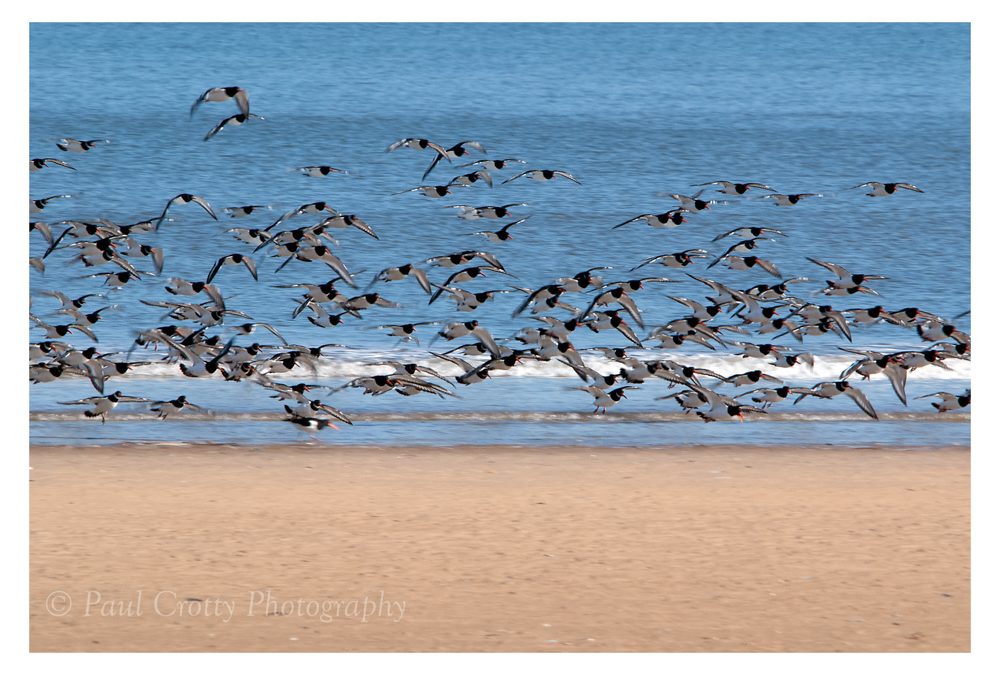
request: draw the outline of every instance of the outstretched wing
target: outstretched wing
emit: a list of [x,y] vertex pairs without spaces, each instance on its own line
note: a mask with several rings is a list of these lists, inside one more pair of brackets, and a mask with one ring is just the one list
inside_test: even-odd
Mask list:
[[765,271],[770,274],[780,279],[782,278],[780,273],[778,269],[775,264],[769,261],[765,260],[761,258],[757,258],[757,265]]
[[874,419],[878,419],[877,413],[872,405],[865,395],[859,390],[853,387],[848,387],[845,392],[857,405],[865,414]]

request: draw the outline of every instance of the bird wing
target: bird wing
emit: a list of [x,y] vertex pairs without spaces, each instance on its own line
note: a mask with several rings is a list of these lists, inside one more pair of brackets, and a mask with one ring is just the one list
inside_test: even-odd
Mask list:
[[832,318],[835,324],[849,341],[853,341],[848,322],[841,312],[833,310],[829,312],[826,316]]
[[58,402],[59,404],[64,405],[91,405],[99,402],[106,399],[102,396],[95,396],[74,401]]
[[212,208],[206,200],[202,197],[196,195],[192,197],[192,201],[193,201],[206,211],[213,219],[218,220],[218,217],[215,213]]
[[637,216],[623,222],[611,228],[612,229],[617,229],[633,222],[643,219],[648,216],[652,215],[654,214],[643,214],[638,216]]
[[97,336],[87,327],[80,324],[71,324],[72,328],[86,335],[90,338],[95,342],[99,342]]
[[818,260],[807,256],[807,260],[826,269],[841,278],[850,278],[851,274],[847,269],[837,264]]
[[553,171],[554,175],[561,176],[568,179],[577,184],[581,184],[579,180],[578,180],[573,176],[569,173],[564,171]]
[[721,234],[712,239],[712,243],[723,239],[729,236],[731,236],[746,228],[740,227]]
[[425,180],[429,174],[437,165],[440,161],[443,156],[447,157],[447,155],[439,153],[434,156],[434,158],[428,167],[422,175],[421,180]]
[[267,323],[260,322],[255,325],[263,328],[267,330],[276,336],[284,345],[288,345],[287,340],[271,325]]
[[223,310],[225,309],[225,305],[224,300],[218,287],[206,282],[203,290],[216,305],[218,309]]
[[461,358],[444,354],[429,352],[436,357],[447,361],[462,368],[464,372],[470,372],[475,368],[468,362]]
[[643,347],[642,343],[638,338],[632,328],[622,320],[615,328],[632,343],[641,348]]
[[520,224],[524,222],[530,218],[528,215],[527,217],[516,220],[505,225],[500,229],[500,232],[505,232],[514,226]]
[[353,422],[341,411],[327,404],[319,403],[316,407],[332,417],[349,425],[353,425]]
[[845,392],[865,414],[872,418],[877,420],[878,418],[877,414],[874,408],[863,392],[853,387],[848,387]]
[[477,326],[472,332],[491,353],[496,358],[500,358],[502,354],[501,350],[488,330],[482,326]]
[[781,275],[778,269],[775,264],[771,262],[761,258],[757,258],[757,265],[770,274],[780,279]]
[[349,285],[354,288],[357,288],[356,284],[342,260],[331,252],[328,251],[321,259],[337,273]]
[[198,107],[205,101],[207,96],[213,89],[209,89],[197,98],[190,108],[189,119],[191,118]]
[[530,173],[533,170],[525,170],[508,179],[504,180],[501,184],[505,184],[517,179]]
[[518,288],[518,290],[525,291],[528,293],[526,298],[514,311],[511,316],[513,317],[522,313],[535,299],[541,292],[550,287],[546,286],[543,286],[533,291],[529,289],[522,289]]
[[349,218],[349,224],[372,237],[378,240],[379,238],[372,228],[364,221],[356,217]]
[[505,268],[498,258],[489,252],[481,251],[474,252],[474,256],[480,258],[488,263],[498,271],[506,273]]
[[229,258],[228,254],[227,256],[220,257],[213,266],[206,278],[206,284],[210,283],[214,278],[225,262]]
[[632,298],[624,293],[618,301],[620,305],[626,309],[639,326],[645,328],[645,326],[637,306]]
[[556,360],[563,363],[573,369],[579,378],[585,382],[591,380],[597,380],[602,377],[598,372],[584,365],[578,365],[567,359],[559,358]]
[[248,95],[244,89],[239,88],[234,96],[234,98],[241,112],[244,116],[249,117],[250,113],[250,107]]
[[472,140],[466,140],[457,144],[457,146],[468,146],[484,153],[488,152],[486,149],[480,142]]
[[156,247],[151,247],[150,252],[157,275],[161,274],[164,266],[164,253],[162,248]]
[[908,370],[900,365],[893,363],[889,363],[883,372],[892,385],[893,389],[897,396],[904,405],[908,405],[905,390],[907,380]]
[[247,256],[242,256],[242,262],[246,267],[251,274],[255,281],[258,280],[257,270],[254,262],[251,258]]
[[429,280],[424,270],[414,267],[410,274],[416,279],[423,290],[430,295],[431,292],[431,288]]
[[235,116],[231,116],[224,119],[217,124],[203,137],[203,141],[206,141],[210,139],[220,132]]
[[43,160],[47,163],[51,163],[59,165],[69,169],[76,170],[74,167],[63,161],[58,159],[53,158],[50,158]]

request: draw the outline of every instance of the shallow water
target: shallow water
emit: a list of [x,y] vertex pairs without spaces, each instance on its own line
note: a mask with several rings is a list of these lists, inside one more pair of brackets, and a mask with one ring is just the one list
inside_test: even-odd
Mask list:
[[[650,255],[701,247],[716,256],[737,240],[710,242],[714,235],[745,224],[774,227],[789,235],[761,245],[761,255],[775,262],[783,275],[815,279],[794,288],[802,298],[821,287],[827,272],[805,260],[808,255],[890,278],[873,283],[882,297],[828,299],[837,308],[883,304],[891,309],[915,305],[948,318],[969,309],[969,31],[963,24],[405,25],[34,24],[31,29],[31,156],[67,160],[77,171],[51,167],[31,175],[31,197],[69,193],[32,219],[106,218],[127,223],[159,215],[167,200],[183,190],[202,195],[217,209],[249,203],[273,205],[258,216],[215,222],[194,205],[175,207],[159,232],[136,237],[166,250],[164,274],[108,293],[106,303],[118,306],[94,327],[102,350],[128,350],[136,329],[169,323],[162,311],[136,301],[169,299],[162,287],[170,276],[201,279],[220,255],[251,250],[224,231],[229,227],[266,226],[290,208],[321,199],[372,224],[380,241],[352,229],[337,231],[338,253],[363,287],[381,268],[473,247],[496,252],[516,280],[499,276],[463,284],[472,290],[536,286],[596,265],[613,265],[605,280],[630,278],[628,270]],[[528,364],[497,380],[462,389],[460,398],[369,396],[346,390],[323,398],[360,421],[321,436],[327,443],[452,443],[480,439],[518,443],[658,444],[666,434],[678,443],[795,443],[813,440],[849,444],[968,444],[968,416],[936,415],[922,394],[968,387],[972,369],[963,361],[948,371],[926,367],[911,376],[908,408],[898,402],[881,379],[859,384],[885,418],[908,410],[925,414],[870,423],[848,400],[807,401],[772,411],[816,413],[804,419],[704,425],[626,417],[634,413],[676,413],[664,382],[647,383],[600,420],[563,416],[591,413],[590,398],[565,366]],[[511,316],[518,294],[500,295],[472,314],[457,313],[444,297],[431,306],[413,279],[374,287],[403,308],[375,309],[330,330],[290,317],[298,291],[274,285],[328,280],[330,269],[297,261],[282,269],[261,250],[257,284],[242,269],[224,268],[217,278],[229,305],[275,326],[290,343],[345,343],[316,376],[325,385],[381,369],[364,364],[392,357],[425,359],[432,326],[417,348],[371,329],[381,323],[476,318],[496,336],[510,336],[533,320]],[[280,419],[281,407],[255,385],[186,379],[161,366],[108,383],[129,394],[161,399],[183,394],[212,411],[277,417],[156,423],[115,413],[111,424],[51,415],[76,410],[58,404],[93,394],[81,380],[31,386],[32,442],[108,442],[118,440],[289,440],[303,436]],[[519,181],[472,186],[439,201],[397,192],[419,185],[430,155],[407,149],[384,153],[391,141],[417,134],[449,145],[463,139],[479,139],[494,157],[521,157],[529,167],[569,170],[583,183]],[[674,208],[669,192],[694,192],[693,184],[723,178],[762,181],[781,191],[823,194],[783,209],[759,198],[730,197],[675,229],[653,229],[639,223],[610,229],[632,216]],[[76,294],[102,291],[99,283],[64,248],[47,257],[45,275],[31,272],[32,310],[47,320],[64,323],[45,288]],[[676,282],[650,285],[635,296],[650,328],[685,314],[666,294],[702,298],[708,289],[678,271],[655,267],[631,274],[666,275]],[[188,107],[205,88],[236,83],[249,90],[253,111],[267,118],[201,139],[218,120],[237,111],[231,103],[205,103],[189,120]],[[501,226],[494,220],[462,221],[448,205],[523,202],[513,242],[495,245],[469,233]],[[820,354],[816,369],[784,373],[802,385],[835,378],[850,361],[839,338],[809,337],[802,347]],[[855,329],[853,346],[895,350],[922,346],[913,331],[882,325]],[[733,374],[742,367],[740,358],[686,348],[663,355]],[[738,272],[700,262],[690,271],[741,288],[774,279],[758,271]],[[869,180],[912,182],[926,191],[874,200],[848,187]],[[87,154],[60,153],[53,143],[61,137],[112,139]],[[618,333],[576,331],[577,348],[628,345]],[[350,170],[347,176],[307,179],[291,169],[308,164],[329,164]],[[461,170],[439,165],[426,182],[442,184]],[[495,417],[511,411],[551,413],[536,419]],[[40,255],[46,244],[32,233],[31,256]],[[568,295],[571,304],[587,306],[589,295]],[[305,216],[291,220],[288,228],[314,223]],[[451,270],[437,270],[430,277],[443,282]],[[239,343],[276,339],[260,333]],[[304,370],[282,381],[312,379]]]

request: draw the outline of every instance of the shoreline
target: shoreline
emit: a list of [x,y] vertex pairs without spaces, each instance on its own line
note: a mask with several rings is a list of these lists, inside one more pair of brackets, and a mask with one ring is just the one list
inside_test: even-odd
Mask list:
[[733,446],[636,448],[475,446],[424,447],[163,445],[33,446],[30,452],[30,647],[32,651],[704,651],[967,651],[969,647],[969,448],[861,449],[824,446],[766,448]]
[[651,445],[590,445],[559,443],[550,445],[509,443],[437,445],[405,443],[363,444],[314,442],[272,443],[222,443],[215,441],[110,441],[106,443],[34,443],[29,445],[30,453],[96,451],[121,452],[157,449],[165,453],[198,449],[223,453],[242,454],[248,452],[308,452],[327,451],[369,454],[374,452],[467,453],[480,455],[490,453],[515,452],[530,452],[534,454],[597,453],[655,453],[720,451],[769,454],[831,451],[829,452],[971,452],[970,445],[927,445],[869,444],[863,445],[831,444],[784,444],[774,445],[752,444],[739,445],[731,443],[703,444],[698,443]]

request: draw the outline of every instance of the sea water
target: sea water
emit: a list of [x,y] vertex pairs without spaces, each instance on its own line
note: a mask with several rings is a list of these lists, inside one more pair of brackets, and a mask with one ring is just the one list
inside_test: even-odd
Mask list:
[[[970,150],[969,27],[965,24],[37,24],[31,27],[31,157],[59,157],[78,170],[48,167],[31,175],[31,198],[70,193],[32,217],[62,232],[61,220],[106,218],[121,224],[157,217],[170,198],[184,191],[203,196],[221,216],[217,222],[194,204],[173,207],[159,231],[135,237],[166,252],[164,273],[112,291],[88,275],[114,267],[83,268],[71,246],[47,256],[45,273],[31,272],[32,312],[51,324],[70,322],[44,290],[107,295],[90,301],[87,310],[113,305],[93,328],[102,351],[128,352],[139,330],[177,322],[138,300],[204,300],[169,296],[163,287],[171,276],[202,280],[220,255],[253,252],[225,229],[266,226],[300,204],[324,200],[341,212],[357,214],[376,230],[378,241],[354,229],[334,231],[337,254],[357,278],[358,290],[337,284],[347,295],[359,294],[380,269],[466,249],[492,251],[511,274],[462,283],[471,290],[508,289],[472,313],[457,312],[446,296],[432,304],[413,278],[372,287],[402,308],[375,308],[326,330],[291,315],[301,291],[275,285],[325,281],[335,274],[321,263],[283,262],[259,250],[257,283],[242,267],[224,267],[216,278],[229,306],[273,326],[292,344],[337,343],[315,373],[304,369],[274,379],[338,387],[356,376],[390,371],[386,359],[418,360],[453,376],[456,368],[429,355],[471,340],[430,342],[438,326],[423,326],[419,345],[388,337],[378,324],[477,319],[500,340],[539,322],[512,313],[524,296],[510,287],[532,288],[598,265],[605,282],[653,275],[671,278],[634,293],[647,330],[687,314],[669,295],[701,299],[711,292],[685,271],[739,288],[779,281],[763,273],[705,266],[738,239],[711,240],[724,231],[753,224],[783,231],[753,252],[776,263],[783,277],[809,277],[790,292],[835,307],[916,307],[951,318],[970,309],[969,154]],[[910,374],[905,407],[882,377],[856,381],[883,418],[870,421],[846,396],[775,405],[770,415],[740,423],[705,424],[679,411],[667,382],[653,378],[608,412],[597,415],[574,372],[556,362],[527,362],[480,385],[456,386],[457,397],[366,395],[356,388],[316,393],[357,422],[318,435],[326,443],[451,445],[461,443],[640,445],[713,443],[891,445],[960,445],[969,443],[968,412],[937,414],[923,394],[964,391],[971,379],[970,362],[949,360],[947,369],[929,366]],[[104,443],[122,441],[284,442],[305,439],[262,386],[180,376],[175,364],[155,363],[107,383],[107,389],[163,401],[183,394],[209,411],[157,422],[143,405],[121,405],[104,425],[61,403],[97,394],[86,379],[69,379],[31,386],[31,440],[35,443]],[[840,347],[898,350],[929,347],[910,329],[883,324],[853,328],[852,343],[833,335],[805,338],[731,335],[748,342],[776,342],[816,354],[816,367],[762,368],[798,387],[835,379],[855,358]],[[433,153],[385,147],[407,136],[426,137],[445,146],[476,139],[489,151],[466,159],[515,157],[527,162],[495,173],[493,189],[480,182],[439,200],[403,191],[472,171],[443,161],[422,181]],[[676,208],[672,193],[693,194],[696,184],[721,179],[763,182],[784,193],[819,193],[790,208],[777,207],[758,190],[742,197],[703,193],[723,201],[673,229],[653,229],[640,222],[611,229],[631,217]],[[639,357],[672,359],[731,375],[767,363],[697,346],[660,352],[651,340]],[[806,256],[889,278],[869,283],[881,295],[831,298],[816,293],[831,275]],[[258,119],[202,140],[215,123],[239,111],[232,102],[203,104],[189,117],[190,106],[208,87],[245,87]],[[498,229],[506,220],[461,220],[450,206],[519,203],[513,241],[496,244],[470,233]],[[629,272],[647,256],[702,247],[712,256],[683,270],[652,266]],[[872,199],[854,185],[872,180],[910,182],[925,190]],[[595,334],[582,327],[572,335],[577,348],[630,345],[616,330]],[[580,180],[500,182],[532,167],[567,171]],[[54,145],[62,137],[112,140],[86,153],[62,153]],[[348,170],[348,175],[308,178],[294,169],[321,163]],[[221,209],[246,204],[270,205],[247,218],[230,220]],[[261,330],[237,343],[279,344],[277,338]],[[603,373],[618,368],[594,352],[581,351]],[[309,226],[321,217],[300,215],[275,229]],[[566,302],[585,309],[593,294],[564,295]],[[41,257],[47,244],[33,232],[29,254]],[[159,360],[164,353],[136,349],[131,360]],[[429,270],[437,284],[458,268]],[[76,334],[67,340],[82,349],[93,343]],[[221,325],[206,332],[229,338],[233,331]],[[32,323],[31,340],[45,338]]]

